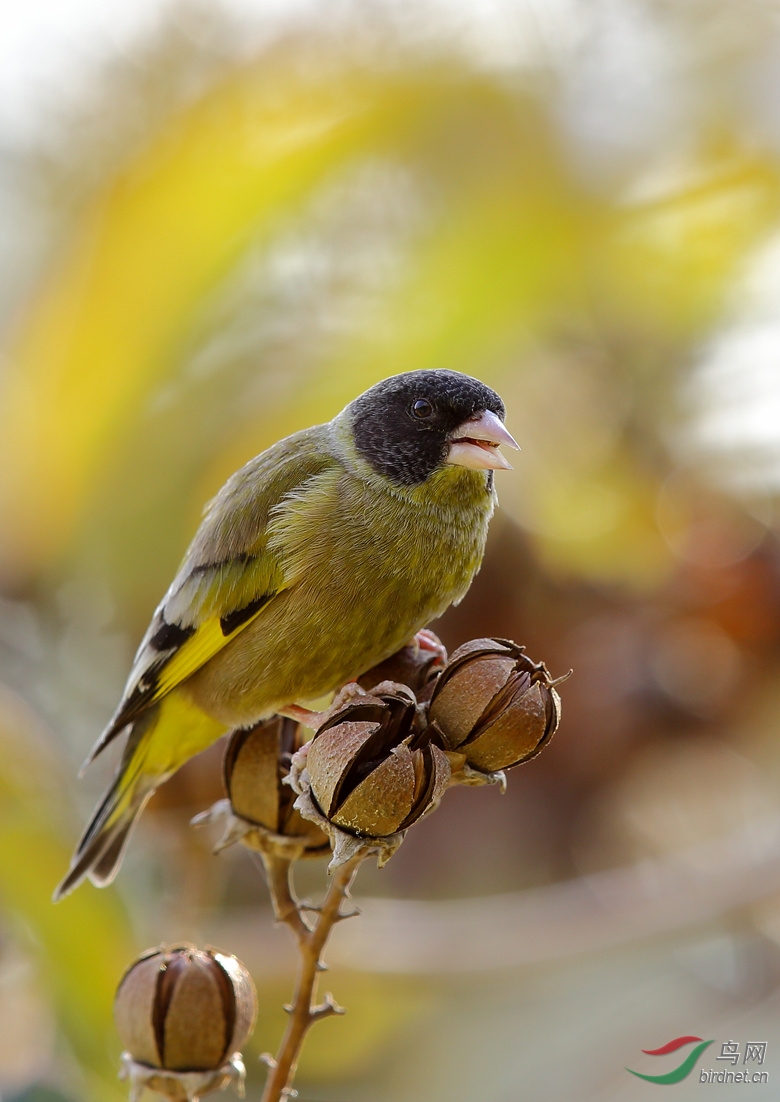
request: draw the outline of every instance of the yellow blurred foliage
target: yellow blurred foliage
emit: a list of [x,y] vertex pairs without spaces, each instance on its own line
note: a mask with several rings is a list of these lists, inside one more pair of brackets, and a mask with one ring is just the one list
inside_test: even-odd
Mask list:
[[[366,332],[354,332],[320,370],[329,381],[329,400],[345,400],[370,382],[394,371],[444,365],[492,377],[509,353],[516,357],[525,339],[552,327],[564,313],[604,310],[668,330],[671,336],[698,324],[719,301],[728,279],[777,210],[776,166],[742,159],[734,172],[718,178],[701,165],[707,184],[633,209],[595,199],[578,186],[553,146],[539,107],[492,82],[452,68],[369,70],[328,66],[304,80],[284,50],[238,70],[167,126],[98,194],[27,309],[10,349],[0,408],[0,507],[3,571],[27,579],[62,555],[124,442],[137,430],[147,396],[171,373],[205,303],[250,248],[267,247],[281,227],[356,163],[382,158],[407,164],[433,196],[431,215],[406,258],[403,274]],[[296,424],[316,419],[321,401],[316,389],[296,407]],[[276,436],[276,425],[257,426],[250,430],[262,442]]]

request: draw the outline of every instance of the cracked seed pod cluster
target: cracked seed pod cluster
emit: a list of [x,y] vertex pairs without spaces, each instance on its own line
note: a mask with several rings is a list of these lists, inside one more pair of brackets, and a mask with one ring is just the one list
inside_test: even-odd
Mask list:
[[257,1012],[257,999],[254,985],[245,967],[235,958],[212,949],[201,950],[189,945],[168,948],[163,946],[149,951],[136,960],[121,979],[115,998],[114,1011],[118,1034],[126,1051],[123,1057],[126,1073],[133,1085],[133,1098],[145,1087],[167,1096],[175,1102],[183,1102],[224,1087],[233,1078],[243,1082],[243,1067],[239,1050],[254,1029]]
[[234,816],[280,836],[305,840],[305,852],[315,856],[334,848],[337,865],[355,847],[344,848],[344,834],[359,839],[393,839],[396,848],[408,828],[436,806],[450,784],[503,782],[503,770],[532,759],[549,743],[560,721],[560,699],[545,665],[528,658],[523,647],[505,639],[473,639],[456,650],[449,660],[440,641],[428,631],[423,646],[412,643],[366,673],[335,702],[308,745],[303,743],[303,729],[292,720],[276,717],[232,734],[225,757],[225,782]]
[[[461,646],[447,662],[444,650],[433,636],[427,643],[440,649],[406,648],[361,678],[362,686],[373,686],[370,693],[356,689],[352,697],[334,706],[304,751],[305,772],[297,771],[300,810],[321,822],[334,837],[334,830],[365,839],[402,836],[406,829],[437,805],[449,784],[503,782],[503,770],[530,760],[548,744],[560,721],[560,700],[545,665],[529,658],[521,646],[503,639],[475,639]],[[381,671],[407,676],[412,685],[393,682],[374,683]]]

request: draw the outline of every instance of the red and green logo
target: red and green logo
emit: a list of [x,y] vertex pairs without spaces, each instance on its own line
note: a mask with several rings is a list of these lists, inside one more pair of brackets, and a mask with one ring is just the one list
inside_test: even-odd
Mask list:
[[697,1042],[701,1042],[688,1054],[679,1066],[667,1073],[660,1075],[648,1075],[625,1068],[632,1074],[649,1082],[664,1085],[668,1085],[678,1083],[687,1077],[693,1069],[697,1061],[706,1048],[714,1042],[714,1040],[703,1041],[701,1037],[691,1036],[681,1036],[654,1050],[642,1050],[646,1055],[660,1056],[675,1052],[687,1045]]

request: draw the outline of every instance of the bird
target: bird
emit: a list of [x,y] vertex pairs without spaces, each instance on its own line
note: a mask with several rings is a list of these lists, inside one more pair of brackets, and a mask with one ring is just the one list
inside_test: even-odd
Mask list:
[[234,473],[207,506],[201,523],[138,648],[121,701],[84,765],[124,734],[125,742],[115,777],[89,822],[54,899],[61,899],[87,877],[99,888],[112,882],[121,863],[132,827],[153,792],[188,760],[231,729],[247,727],[274,714],[306,717],[306,705],[339,689],[407,644],[423,627],[463,598],[482,562],[489,523],[497,501],[493,472],[511,468],[499,446],[519,447],[504,425],[505,407],[499,395],[481,381],[459,372],[443,368],[408,371],[382,380],[354,399],[332,421],[299,431],[274,444]]

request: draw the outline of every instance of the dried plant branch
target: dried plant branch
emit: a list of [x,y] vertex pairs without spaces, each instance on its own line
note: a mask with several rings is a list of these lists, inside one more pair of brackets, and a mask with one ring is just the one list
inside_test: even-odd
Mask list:
[[[334,871],[325,899],[320,907],[314,908],[297,900],[292,883],[292,860],[287,855],[268,849],[261,854],[265,868],[275,916],[290,927],[297,941],[299,952],[299,967],[292,1004],[285,1008],[289,1014],[289,1022],[276,1058],[267,1058],[269,1073],[261,1102],[277,1102],[290,1095],[300,1053],[307,1032],[315,1022],[344,1011],[328,992],[320,1005],[314,1002],[319,973],[324,970],[321,955],[334,926],[346,917],[351,917],[358,912],[342,912],[341,908],[360,865],[368,854],[360,853]],[[303,910],[317,914],[311,926],[302,917]]]
[[288,924],[298,941],[312,932],[304,919],[302,913],[305,908],[301,906],[295,894],[292,881],[292,870],[295,857],[273,848],[261,850],[260,855],[265,872],[275,919],[279,923]]

